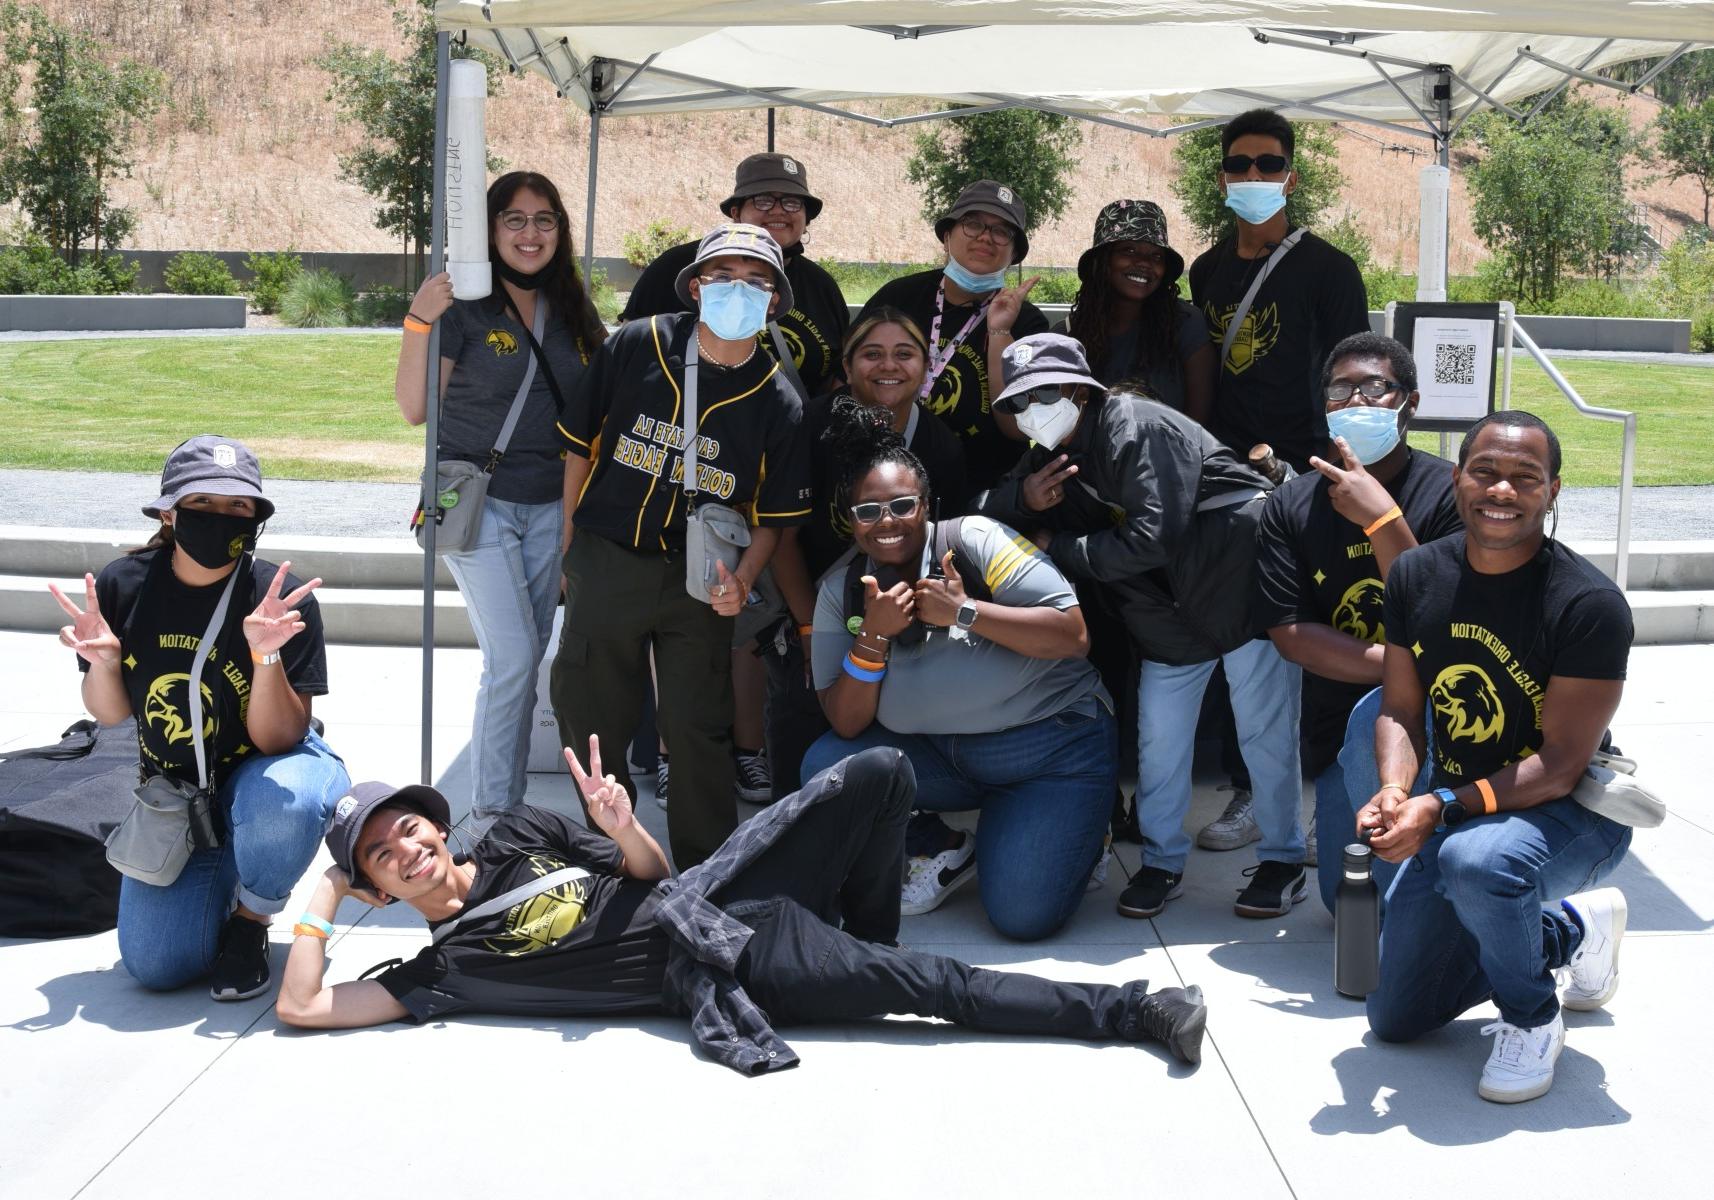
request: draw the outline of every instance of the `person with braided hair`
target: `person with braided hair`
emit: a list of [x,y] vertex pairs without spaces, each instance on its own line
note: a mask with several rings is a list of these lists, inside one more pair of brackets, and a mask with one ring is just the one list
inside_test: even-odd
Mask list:
[[[832,728],[805,753],[805,779],[849,755],[877,745],[903,750],[916,772],[918,814],[907,833],[909,864],[901,908],[906,915],[929,911],[978,873],[983,909],[998,932],[1019,940],[1038,940],[1056,932],[1076,909],[1100,855],[1116,779],[1116,730],[1112,701],[1086,656],[1089,639],[1076,595],[1064,576],[1026,537],[982,515],[931,522],[932,480],[882,409],[841,405],[825,435],[853,532],[854,546],[821,578],[812,635],[812,678]],[[973,810],[982,814],[974,836],[947,828],[936,813]]]
[[1147,200],[1119,199],[1104,206],[1096,220],[1092,247],[1078,261],[1080,286],[1067,322],[1058,329],[1081,341],[1095,376],[1110,387],[1132,378],[1147,383],[1151,395],[1206,426],[1212,412],[1217,356],[1198,309],[1179,296],[1177,284],[1184,271],[1184,259],[1169,245],[1164,213],[1158,204]]

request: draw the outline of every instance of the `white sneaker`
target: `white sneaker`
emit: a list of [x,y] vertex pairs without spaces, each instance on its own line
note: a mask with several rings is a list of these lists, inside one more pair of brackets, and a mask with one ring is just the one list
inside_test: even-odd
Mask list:
[[908,861],[907,874],[902,886],[900,915],[921,915],[938,907],[953,891],[976,877],[975,839],[967,832],[958,846],[933,856],[913,856]]
[[1312,817],[1307,824],[1304,865],[1308,867],[1318,867],[1318,849],[1316,828]]
[[1219,790],[1230,790],[1234,794],[1220,817],[1202,828],[1197,835],[1196,844],[1204,850],[1232,850],[1260,840],[1261,834],[1252,814],[1252,799],[1250,791],[1223,784]]
[[1109,863],[1112,855],[1112,838],[1110,832],[1105,838],[1098,857],[1086,885],[1086,892],[1094,892],[1102,890],[1107,883]]
[[1570,979],[1561,1001],[1564,1007],[1576,1011],[1588,1011],[1601,1008],[1613,997],[1619,984],[1618,964],[1620,944],[1626,928],[1628,910],[1625,898],[1618,888],[1606,888],[1565,898],[1564,903],[1574,909],[1584,928],[1583,941],[1569,963]]
[[1483,1070],[1478,1089],[1481,1098],[1498,1103],[1517,1103],[1540,1097],[1552,1087],[1555,1063],[1564,1045],[1564,1029],[1562,1017],[1557,1012],[1550,1024],[1528,1029],[1517,1027],[1503,1020],[1497,1020],[1483,1027],[1482,1034],[1496,1036],[1495,1044]]

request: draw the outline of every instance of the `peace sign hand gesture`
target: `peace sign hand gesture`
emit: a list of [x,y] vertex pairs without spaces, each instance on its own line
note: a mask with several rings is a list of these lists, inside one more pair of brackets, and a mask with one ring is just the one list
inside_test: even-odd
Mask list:
[[86,573],[84,578],[86,591],[85,609],[80,609],[53,583],[48,584],[50,592],[67,615],[73,618],[72,623],[59,629],[60,642],[94,666],[117,662],[121,653],[120,641],[108,625],[99,608],[94,574]]
[[1041,279],[1037,274],[1015,287],[1000,289],[989,303],[986,316],[989,332],[1001,336],[1009,336],[1027,295]]
[[282,598],[280,593],[291,562],[281,563],[262,601],[243,621],[244,634],[253,652],[261,657],[273,653],[306,627],[297,606],[323,582],[319,577],[297,588]]
[[1059,504],[1063,499],[1065,483],[1073,478],[1078,472],[1077,464],[1068,465],[1069,455],[1061,454],[1051,460],[1040,469],[1024,478],[1021,490],[1023,507],[1034,512],[1042,512]]
[[614,837],[633,824],[634,816],[630,798],[622,784],[611,774],[603,774],[598,735],[591,734],[589,740],[590,771],[585,772],[572,749],[568,747],[563,750],[569,769],[595,823],[607,836]]
[[1343,438],[1334,438],[1334,445],[1343,462],[1343,469],[1312,455],[1310,465],[1331,482],[1329,498],[1336,512],[1361,528],[1367,528],[1397,503],[1381,483],[1370,475]]

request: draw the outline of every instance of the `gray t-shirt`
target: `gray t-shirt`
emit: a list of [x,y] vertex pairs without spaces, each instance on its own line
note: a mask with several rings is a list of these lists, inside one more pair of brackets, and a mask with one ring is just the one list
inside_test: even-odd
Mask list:
[[[1138,330],[1135,325],[1110,337],[1103,361],[1091,364],[1095,376],[1110,387],[1132,377],[1141,377],[1164,403],[1178,411],[1184,411],[1186,402],[1183,378],[1183,362],[1209,341],[1205,319],[1195,306],[1180,298],[1175,301],[1177,346],[1179,361],[1151,364],[1145,368],[1138,365]],[[1062,322],[1055,328],[1060,332],[1067,332],[1068,322]]]
[[[963,638],[946,629],[932,628],[919,646],[894,646],[881,687],[876,720],[896,733],[952,734],[999,732],[1070,711],[1092,716],[1096,705],[1113,708],[1094,668],[1084,658],[1040,659],[1024,656],[980,636],[980,623]],[[995,603],[1011,607],[1050,606],[1063,611],[1079,605],[1067,578],[1027,538],[988,517],[970,516],[961,520],[957,547],[963,559],[981,565]],[[830,687],[842,671],[842,662],[855,639],[847,630],[843,608],[847,564],[859,551],[854,547],[823,576],[820,584],[812,642],[814,684],[818,691]],[[926,556],[934,541],[931,528],[920,573],[927,574]]]
[[[480,301],[455,301],[441,318],[441,356],[455,361],[444,396],[439,437],[441,458],[485,463],[524,377],[531,352],[526,332],[498,293]],[[559,500],[563,490],[563,454],[555,428],[558,413],[546,373],[539,367],[503,460],[493,474],[488,495],[514,503],[541,504]],[[561,395],[569,400],[587,358],[561,320],[550,311],[541,342]]]

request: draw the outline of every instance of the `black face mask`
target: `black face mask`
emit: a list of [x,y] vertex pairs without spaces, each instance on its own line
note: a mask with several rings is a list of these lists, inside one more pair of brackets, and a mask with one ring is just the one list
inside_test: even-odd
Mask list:
[[551,262],[535,273],[524,273],[507,264],[497,253],[491,256],[492,265],[501,278],[519,288],[528,291],[537,290],[545,284],[554,266]]
[[245,553],[253,550],[261,523],[259,518],[233,515],[190,509],[178,509],[174,525],[174,541],[199,565],[211,570],[225,568]]

